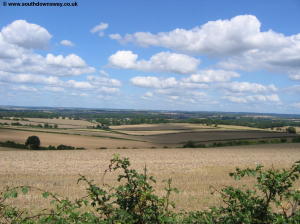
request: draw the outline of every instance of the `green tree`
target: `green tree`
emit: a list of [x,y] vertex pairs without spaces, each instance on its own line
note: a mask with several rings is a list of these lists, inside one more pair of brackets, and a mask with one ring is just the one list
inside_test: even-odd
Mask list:
[[25,144],[29,149],[39,149],[40,145],[40,140],[38,136],[29,136],[26,141]]

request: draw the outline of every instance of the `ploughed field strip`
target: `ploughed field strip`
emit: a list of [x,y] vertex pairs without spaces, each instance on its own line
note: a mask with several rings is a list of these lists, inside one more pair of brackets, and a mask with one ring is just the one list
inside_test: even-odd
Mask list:
[[195,132],[173,133],[155,135],[151,135],[143,136],[144,139],[150,142],[154,142],[160,144],[176,144],[183,143],[190,140],[197,142],[202,142],[204,143],[213,141],[234,140],[239,140],[262,139],[274,138],[289,137],[295,137],[299,135],[279,132],[261,131],[247,131],[237,130],[231,131],[233,130],[224,131],[218,130],[216,131],[207,131]]

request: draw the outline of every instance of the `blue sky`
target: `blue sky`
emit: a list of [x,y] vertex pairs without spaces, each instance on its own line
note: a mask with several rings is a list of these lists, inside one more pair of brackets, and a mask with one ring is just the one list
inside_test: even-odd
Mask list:
[[[296,0],[276,1],[244,1],[232,0],[220,1],[196,0],[180,1],[170,0],[136,1],[132,0],[114,1],[78,0],[79,7],[18,7],[0,6],[0,105],[85,107],[102,108],[181,110],[204,111],[237,111],[283,113],[300,113],[300,2]],[[53,2],[66,3],[68,0],[50,0],[41,2]],[[7,2],[32,2],[21,0],[7,0]]]

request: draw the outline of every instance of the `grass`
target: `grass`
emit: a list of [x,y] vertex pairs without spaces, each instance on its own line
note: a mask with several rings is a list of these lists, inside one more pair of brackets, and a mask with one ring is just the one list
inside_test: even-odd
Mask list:
[[[90,178],[95,179],[98,184],[103,184],[103,174],[109,163],[109,161],[114,153],[118,153],[129,158],[134,168],[142,170],[146,164],[151,175],[157,176],[158,182],[156,188],[159,194],[162,194],[164,186],[161,181],[172,176],[173,182],[175,187],[179,188],[180,192],[176,197],[177,209],[200,209],[219,203],[218,198],[210,196],[210,186],[220,188],[226,185],[237,185],[227,174],[237,167],[245,168],[248,167],[254,167],[258,164],[262,164],[267,167],[286,168],[300,158],[300,143],[290,143],[292,144],[256,145],[235,147],[192,149],[165,148],[147,149],[118,149],[96,150],[62,151],[38,151],[16,150],[0,149],[0,162],[1,166],[0,173],[0,187],[16,185],[32,185],[73,198],[81,196],[84,191],[85,186],[79,186],[75,183],[80,174],[85,175]],[[37,193],[20,198],[16,202],[20,206],[25,206],[35,209],[46,206],[47,202],[41,199]],[[109,175],[104,178],[105,183],[114,184],[114,180],[115,176]],[[246,180],[238,184],[250,184],[253,183]]]

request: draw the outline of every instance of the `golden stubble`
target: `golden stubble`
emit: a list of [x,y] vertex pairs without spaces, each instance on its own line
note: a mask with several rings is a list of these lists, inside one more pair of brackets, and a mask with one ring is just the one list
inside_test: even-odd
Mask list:
[[[165,184],[160,181],[165,179],[172,178],[174,186],[180,190],[179,194],[173,197],[177,205],[178,210],[183,209],[192,210],[205,208],[220,203],[218,198],[210,195],[210,186],[219,189],[227,185],[232,185],[253,184],[253,181],[248,179],[240,183],[236,182],[229,178],[228,173],[232,171],[237,167],[254,167],[258,164],[262,164],[268,167],[285,168],[291,166],[295,161],[300,159],[300,144],[278,144],[274,145],[264,145],[199,149],[120,149],[65,151],[37,151],[15,150],[4,148],[0,149],[0,179],[1,187],[9,186],[28,185],[34,186],[69,197],[73,199],[84,195],[85,186],[75,184],[80,174],[84,175],[89,178],[94,179],[99,185],[103,184],[103,174],[108,165],[113,154],[117,153],[124,157],[129,157],[133,167],[142,172],[146,164],[150,176],[153,175],[159,180],[155,186],[158,194],[162,195]],[[34,192],[24,197],[21,197],[14,202],[19,206],[28,207],[32,209],[36,209],[48,206],[48,202],[40,197],[40,193]],[[113,185],[116,184],[115,180],[116,174],[107,174],[104,179],[105,183]]]

